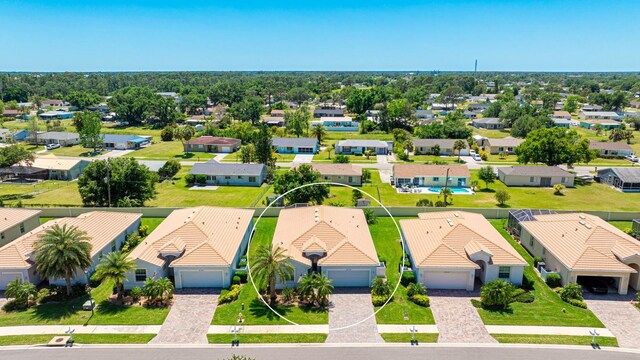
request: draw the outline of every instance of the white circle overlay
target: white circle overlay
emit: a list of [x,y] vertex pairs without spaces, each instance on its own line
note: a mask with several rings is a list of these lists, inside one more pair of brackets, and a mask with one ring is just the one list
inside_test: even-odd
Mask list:
[[[317,182],[298,186],[280,195],[270,203],[261,213],[253,224],[251,235],[247,248],[247,272],[252,285],[259,297],[260,301],[270,309],[274,313],[284,320],[291,324],[313,330],[317,330],[305,324],[299,324],[289,319],[272,308],[260,293],[255,283],[251,273],[250,258],[250,247],[253,240],[255,229],[260,220],[267,210],[281,198],[294,191],[307,187],[319,185],[329,185],[346,187],[357,190],[374,200],[378,205],[384,209],[393,222],[398,232],[401,241],[403,260],[406,253],[401,231],[397,222],[393,216],[385,206],[377,199],[370,194],[359,188],[346,184],[331,182]],[[392,293],[381,307],[372,314],[361,320],[349,325],[333,328],[329,327],[329,331],[334,331],[343,330],[360,324],[368,320],[373,317],[386,306],[389,301],[393,299],[401,283],[402,275],[404,271],[404,266],[402,263],[400,275]]]

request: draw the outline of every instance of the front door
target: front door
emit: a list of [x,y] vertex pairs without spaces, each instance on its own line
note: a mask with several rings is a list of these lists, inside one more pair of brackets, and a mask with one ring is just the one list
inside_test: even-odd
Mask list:
[[551,185],[551,178],[549,177],[542,177],[540,182],[540,186],[543,187],[550,187]]

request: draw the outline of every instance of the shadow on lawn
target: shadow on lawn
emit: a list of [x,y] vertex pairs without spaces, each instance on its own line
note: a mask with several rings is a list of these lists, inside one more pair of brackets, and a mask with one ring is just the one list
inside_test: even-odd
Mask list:
[[82,311],[82,304],[90,298],[86,295],[81,297],[67,302],[57,302],[47,303],[36,306],[33,310],[33,317],[39,321],[50,322],[54,322],[74,316],[80,311]]
[[[253,299],[250,304],[249,309],[252,316],[256,318],[266,318],[271,321],[272,320],[276,320],[280,317],[262,302],[258,299]],[[280,305],[273,307],[276,312],[282,316],[285,317],[291,312],[294,306],[287,306]],[[321,313],[326,311],[326,309],[315,308],[308,306],[302,306],[298,308],[305,313]]]

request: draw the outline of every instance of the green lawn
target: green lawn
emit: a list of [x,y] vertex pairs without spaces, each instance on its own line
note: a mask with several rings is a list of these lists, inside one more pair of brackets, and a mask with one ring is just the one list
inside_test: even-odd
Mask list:
[[81,145],[73,145],[75,146],[61,147],[56,149],[50,150],[42,155],[50,154],[48,153],[53,154],[57,156],[84,157],[91,157],[106,154],[108,151],[94,153],[92,149],[88,149]]
[[[245,320],[244,324],[249,325],[281,325],[289,323],[278,316],[259,300],[258,295],[250,282],[242,287],[238,300],[227,304],[219,305],[216,309],[212,323],[216,325],[233,324],[237,323],[238,314],[242,312]],[[314,308],[290,306],[277,306],[274,310],[291,321],[301,324],[328,324],[328,312],[325,310],[319,310]],[[262,218],[257,225],[253,240],[251,242],[250,249],[249,264],[252,256],[260,245],[270,245],[278,218]],[[245,309],[241,310],[244,304]]]
[[132,156],[139,159],[150,160],[166,160],[171,159],[195,161],[206,161],[216,156],[216,154],[201,152],[193,152],[185,153],[182,143],[179,141],[162,141],[158,142],[155,142],[130,154]]
[[617,228],[623,231],[625,231],[625,229],[631,229],[632,227],[632,222],[630,221],[610,221],[609,223],[616,227]]
[[[156,334],[75,334],[73,337],[75,343],[82,344],[147,344]],[[56,335],[17,335],[15,336],[0,336],[0,346],[19,345],[46,344]],[[61,334],[61,336],[66,336],[65,334]]]
[[[592,336],[577,336],[555,335],[531,335],[509,334],[490,334],[500,343],[538,344],[550,344],[573,345],[582,345],[591,346]],[[596,344],[600,346],[618,347],[618,343],[616,337],[596,337]]]
[[489,220],[492,224],[509,242],[529,264],[525,270],[524,275],[534,283],[534,291],[535,301],[531,303],[512,303],[506,310],[497,310],[477,309],[485,325],[561,326],[605,327],[590,310],[576,307],[562,301],[558,295],[545,284],[532,267],[533,257],[505,231],[503,225],[504,220]]
[[[410,343],[412,336],[410,333],[382,333],[381,336],[385,342],[394,343]],[[427,343],[436,343],[440,334],[434,333],[415,333],[415,338],[418,342]]]
[[[399,242],[400,236],[396,227],[391,217],[379,217],[377,223],[369,226],[370,230],[378,256],[386,259],[387,265],[387,278],[391,288],[394,289],[399,279],[399,265],[402,254],[402,244]],[[405,286],[400,285],[393,299],[376,314],[376,320],[378,324],[435,324],[431,309],[417,305],[407,299]],[[405,312],[408,317],[408,321],[404,320]],[[394,218],[398,221],[402,218]],[[377,311],[380,307],[375,308]]]
[[511,130],[491,130],[479,128],[472,127],[474,136],[475,135],[477,134],[488,138],[502,138],[509,137],[511,136],[510,131]]
[[95,316],[91,317],[91,312],[81,310],[81,305],[88,300],[88,295],[65,303],[48,303],[36,306],[26,311],[5,313],[0,311],[0,326],[45,325],[79,325],[83,324],[102,325],[161,325],[168,313],[169,308],[154,309],[136,306],[121,306],[113,304],[107,300],[113,288],[113,283],[106,281],[91,292],[97,305],[95,312]]
[[[281,334],[239,334],[237,338],[240,343],[324,343],[327,337],[327,334]],[[207,335],[209,343],[220,344],[231,343],[234,338],[234,334],[209,334]]]
[[49,180],[35,184],[14,184],[4,183],[0,184],[0,199],[7,205],[13,205],[21,200],[23,204],[28,205],[37,206],[41,205],[46,206],[54,205],[59,206],[76,206],[83,205],[77,187],[77,182],[73,182],[53,180]]

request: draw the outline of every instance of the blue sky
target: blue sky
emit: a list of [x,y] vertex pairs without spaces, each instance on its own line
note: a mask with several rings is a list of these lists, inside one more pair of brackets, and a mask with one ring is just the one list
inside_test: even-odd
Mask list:
[[479,70],[519,71],[640,71],[640,1],[609,0],[605,1],[544,0],[418,1],[371,0],[367,1],[299,1],[188,0],[122,1],[0,0],[0,71],[128,71],[201,70],[473,70],[473,61],[478,58]]

